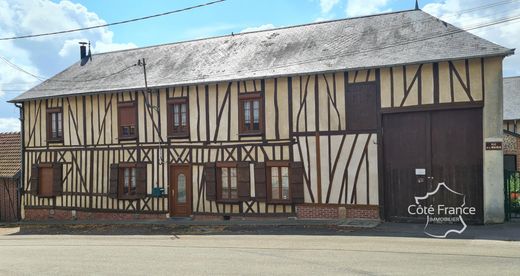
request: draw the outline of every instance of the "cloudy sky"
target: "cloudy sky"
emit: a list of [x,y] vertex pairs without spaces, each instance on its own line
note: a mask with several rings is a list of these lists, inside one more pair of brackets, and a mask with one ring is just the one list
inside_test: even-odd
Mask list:
[[[203,8],[140,22],[68,34],[29,39],[13,40],[0,42],[0,132],[19,130],[18,109],[12,104],[5,102],[40,82],[37,78],[14,68],[13,63],[26,71],[41,78],[48,78],[61,71],[76,61],[79,55],[78,41],[91,41],[94,53],[166,43],[190,39],[284,26],[327,20],[409,9],[414,8],[414,0],[227,0],[226,2]],[[203,3],[210,0],[150,0],[146,1],[128,0],[99,1],[95,0],[67,1],[33,0],[0,0],[0,37],[6,37],[64,30],[96,25],[168,11]],[[420,7],[425,11],[457,26],[467,28],[511,16],[520,15],[520,1],[486,0],[430,0],[420,2]],[[509,23],[471,31],[476,34],[501,45],[512,48],[520,48],[520,20]],[[504,66],[504,76],[520,75],[520,57],[514,56],[506,59]],[[471,9],[475,7],[488,6],[498,4],[487,8]],[[1,58],[7,59],[11,64],[5,63]]]

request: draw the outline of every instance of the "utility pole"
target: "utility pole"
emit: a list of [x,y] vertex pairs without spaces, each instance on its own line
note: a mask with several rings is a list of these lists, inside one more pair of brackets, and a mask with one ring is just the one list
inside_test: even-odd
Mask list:
[[[141,58],[143,59],[139,59],[137,65],[143,67],[144,78],[145,86],[145,92],[143,96],[146,108],[150,108],[157,111],[159,117],[160,113],[159,106],[154,106],[149,103],[148,98],[149,94],[151,98],[151,93],[152,91],[148,89],[147,79],[146,64],[145,58]],[[161,136],[160,130],[155,127],[155,124],[154,127],[155,128],[160,139],[159,148],[159,155],[160,163],[163,164],[164,162],[163,154],[162,149],[162,144],[163,140]]]

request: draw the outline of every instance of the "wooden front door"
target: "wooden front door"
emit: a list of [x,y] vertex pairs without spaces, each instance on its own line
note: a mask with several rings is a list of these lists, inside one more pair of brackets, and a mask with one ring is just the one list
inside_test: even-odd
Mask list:
[[170,208],[170,216],[187,216],[191,215],[192,210],[191,205],[192,200],[191,199],[192,195],[191,191],[192,187],[191,170],[191,165],[170,165],[170,190],[169,194]]
[[[482,133],[482,109],[465,109],[461,110],[435,111],[392,114],[384,115],[383,122],[384,185],[385,215],[386,219],[391,221],[412,220],[412,216],[408,214],[408,206],[414,203],[414,196],[424,196],[427,192],[435,190],[438,183],[445,182],[448,187],[455,191],[465,195],[466,206],[476,207],[477,212],[475,216],[468,217],[470,221],[481,222],[482,218],[483,188]],[[457,204],[457,198],[440,193],[434,197],[429,198],[424,204],[443,204],[448,206]],[[424,169],[424,182],[418,181],[417,173],[421,174]]]

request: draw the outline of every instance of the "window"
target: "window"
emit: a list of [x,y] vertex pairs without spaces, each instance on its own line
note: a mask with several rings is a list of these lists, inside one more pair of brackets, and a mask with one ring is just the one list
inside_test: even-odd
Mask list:
[[50,142],[59,142],[63,141],[63,116],[62,109],[60,108],[53,108],[47,110],[47,140]]
[[136,168],[134,167],[122,167],[124,168],[120,168],[120,184],[119,195],[120,197],[129,196],[135,196],[136,192]]
[[219,162],[217,163],[206,163],[204,166],[204,171],[206,190],[206,199],[211,200],[225,202],[231,202],[233,203],[241,201],[246,201],[251,199],[250,193],[251,189],[250,173],[251,167],[248,162],[238,162],[234,163],[230,162]]
[[273,201],[290,201],[289,180],[289,167],[270,167],[270,195],[271,195],[270,199]]
[[257,135],[262,134],[263,130],[263,109],[262,102],[263,98],[262,95],[259,91],[258,93],[244,93],[239,96],[239,112],[240,134],[248,134]]
[[136,139],[137,135],[137,112],[136,107],[134,102],[126,102],[118,104],[118,109],[119,131],[119,140],[132,139]]
[[223,200],[237,200],[238,198],[237,175],[235,167],[221,167],[220,170],[220,184],[221,189],[220,198]]
[[123,199],[137,199],[145,197],[147,194],[147,180],[146,176],[147,170],[147,165],[144,163],[121,163],[119,164],[111,164],[110,167],[109,197]]
[[53,164],[44,163],[42,164],[36,164],[32,166],[31,171],[31,175],[30,184],[31,194],[41,197],[52,197],[61,195],[62,191],[62,164],[55,163]]
[[346,95],[346,122],[347,130],[354,131],[375,131],[377,128],[377,94],[376,96],[377,86],[376,82],[366,82],[364,83],[360,83],[348,84]]
[[169,100],[168,109],[169,109],[168,114],[168,135],[172,137],[189,137],[189,121],[188,100],[187,96],[182,98],[175,98]]

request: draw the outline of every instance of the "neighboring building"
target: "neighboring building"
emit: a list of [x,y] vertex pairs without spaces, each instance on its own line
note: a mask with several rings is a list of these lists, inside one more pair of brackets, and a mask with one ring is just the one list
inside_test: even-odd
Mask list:
[[[412,219],[406,208],[414,202],[414,196],[421,196],[443,181],[451,188],[466,195],[466,205],[477,208],[477,214],[469,218],[476,222],[503,222],[504,210],[502,150],[484,150],[484,142],[502,142],[502,60],[514,51],[477,37],[418,10],[412,10],[168,44],[87,56],[82,48],[82,60],[11,101],[22,106],[23,113],[25,218],[152,218],[171,216],[273,216],[309,218],[364,217],[391,220]],[[446,204],[454,203],[448,198],[440,198]],[[151,92],[145,90],[145,80]]]
[[20,183],[21,151],[20,133],[0,133],[0,222],[11,222],[19,220],[20,216],[20,197],[18,188]]
[[510,77],[504,78],[503,86],[504,94],[504,127],[504,169],[512,171],[516,171],[520,170],[520,76],[515,77]]

